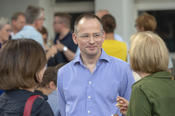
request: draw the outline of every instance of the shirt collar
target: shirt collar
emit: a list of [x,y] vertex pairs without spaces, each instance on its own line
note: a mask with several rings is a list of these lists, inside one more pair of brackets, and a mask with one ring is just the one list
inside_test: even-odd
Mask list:
[[[110,61],[110,57],[107,55],[103,49],[100,50],[102,51],[100,57],[98,61],[103,62],[109,62]],[[73,59],[74,64],[78,63],[83,64],[83,63],[81,59],[81,55],[80,57],[81,52],[80,54],[76,56],[74,60]]]
[[37,32],[36,28],[30,25],[25,25],[23,28],[23,30],[28,29],[32,30],[36,30]]
[[[147,77],[156,78],[166,78],[169,79],[167,78],[171,79],[172,77],[170,73],[166,71],[160,71],[162,72],[157,72],[147,76]],[[145,77],[144,76],[144,78],[145,78]]]

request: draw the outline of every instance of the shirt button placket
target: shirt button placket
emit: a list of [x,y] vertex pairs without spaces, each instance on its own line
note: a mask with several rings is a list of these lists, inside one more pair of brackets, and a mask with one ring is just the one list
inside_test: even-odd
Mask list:
[[92,95],[92,87],[91,89],[92,85],[92,81],[89,80],[88,83],[88,92],[87,97],[88,101],[87,99],[88,104],[87,102],[88,106],[87,110],[88,115],[91,115],[91,107],[88,107],[91,106],[92,98],[91,93]]
[[88,114],[92,113],[90,112],[92,111],[88,110]]

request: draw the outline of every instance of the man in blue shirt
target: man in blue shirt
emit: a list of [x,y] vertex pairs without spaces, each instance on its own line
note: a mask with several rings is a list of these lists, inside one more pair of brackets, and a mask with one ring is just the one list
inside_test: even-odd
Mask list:
[[102,25],[100,19],[96,16],[92,14],[84,14],[77,18],[75,22],[74,30],[73,39],[80,49],[80,55],[78,56],[72,61],[64,66],[58,71],[58,75],[57,79],[58,83],[58,94],[61,116],[112,116],[115,114],[121,115],[118,108],[115,106],[117,102],[116,100],[117,96],[121,96],[129,100],[131,91],[131,87],[134,82],[134,80],[129,64],[123,61],[107,55],[103,50],[102,46],[105,36]]

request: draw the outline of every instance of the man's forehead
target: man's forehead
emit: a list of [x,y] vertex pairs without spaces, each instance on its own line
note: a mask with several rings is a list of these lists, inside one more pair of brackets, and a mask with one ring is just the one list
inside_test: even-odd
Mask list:
[[95,23],[100,25],[100,22],[95,18],[83,18],[79,21],[78,25],[84,25],[86,23],[90,23],[95,22]]
[[82,18],[79,22],[77,26],[77,32],[84,32],[85,30],[85,32],[89,31],[87,32],[91,31],[95,31],[96,29],[97,32],[101,31],[102,27],[101,23],[97,20],[99,19],[93,18]]

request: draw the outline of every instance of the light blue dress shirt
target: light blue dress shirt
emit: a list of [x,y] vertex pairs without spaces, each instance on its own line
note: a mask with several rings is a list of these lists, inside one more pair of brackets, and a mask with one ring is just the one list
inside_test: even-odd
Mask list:
[[131,92],[131,87],[134,82],[134,80],[129,64],[123,61],[107,55],[102,49],[102,53],[96,65],[96,68],[92,74],[85,66],[82,62],[80,55],[78,56],[72,61],[61,68],[58,72],[57,79],[58,77],[57,83],[58,81],[58,95],[61,114],[61,116],[111,116],[116,113],[117,113],[121,116],[119,112],[119,110],[116,106],[116,100],[117,96],[121,96],[129,100]]
[[44,46],[42,36],[33,26],[27,25],[25,26],[24,26],[22,30],[13,36],[12,39],[18,39],[23,38],[32,39],[36,41],[40,44],[41,44],[44,49]]
[[48,96],[48,100],[47,100],[52,109],[53,113],[54,111],[54,116],[61,116],[59,110],[60,109],[58,104],[58,102],[59,104],[57,95],[58,91],[56,90],[54,91],[50,94]]

